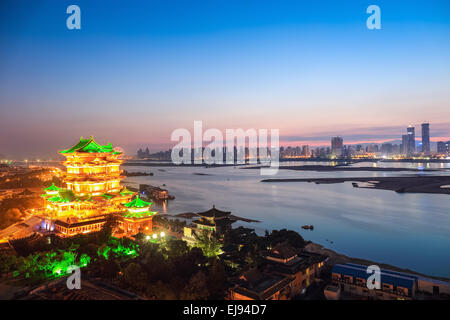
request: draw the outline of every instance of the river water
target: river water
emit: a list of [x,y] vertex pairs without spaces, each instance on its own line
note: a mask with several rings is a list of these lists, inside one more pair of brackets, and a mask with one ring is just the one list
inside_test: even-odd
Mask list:
[[[199,167],[163,167],[127,166],[126,170],[133,172],[153,172],[155,176],[129,177],[124,181],[129,185],[137,187],[141,182],[165,188],[177,198],[166,205],[155,205],[154,209],[170,214],[202,211],[211,208],[213,204],[219,209],[229,211],[235,215],[261,221],[257,223],[236,222],[234,226],[242,225],[253,228],[261,235],[266,230],[287,228],[299,232],[306,240],[310,240],[343,254],[398,266],[431,275],[450,277],[450,196],[437,194],[400,194],[393,191],[353,188],[351,182],[336,184],[318,184],[303,182],[275,183],[261,183],[260,179],[273,178],[306,178],[402,176],[414,174],[408,171],[392,172],[375,172],[371,171],[351,172],[325,172],[282,170],[275,176],[261,176],[259,170],[236,167],[203,168]],[[450,164],[386,163],[360,163],[355,166],[367,166],[413,168],[447,168],[445,172],[425,172],[421,174],[450,174]],[[327,163],[301,162],[290,165],[324,165]],[[305,224],[314,225],[314,231],[300,229]]]

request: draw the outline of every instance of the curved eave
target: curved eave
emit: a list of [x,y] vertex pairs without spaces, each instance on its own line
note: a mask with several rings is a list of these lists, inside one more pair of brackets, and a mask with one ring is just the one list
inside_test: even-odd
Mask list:
[[82,153],[99,153],[114,154],[114,150],[110,142],[108,145],[104,146],[101,145],[96,142],[92,136],[88,139],[84,139],[81,137],[79,142],[71,148],[60,151],[58,152],[61,154],[68,154],[77,152]]

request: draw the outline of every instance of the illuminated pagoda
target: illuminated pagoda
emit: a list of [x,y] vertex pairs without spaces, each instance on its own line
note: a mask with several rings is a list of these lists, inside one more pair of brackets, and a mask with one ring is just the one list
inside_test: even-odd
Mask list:
[[[79,142],[72,147],[59,153],[67,158],[61,163],[67,169],[63,177],[66,188],[59,188],[53,184],[45,190],[44,198],[48,201],[46,209],[48,219],[54,220],[54,226],[57,231],[68,236],[88,232],[100,230],[111,215],[119,220],[132,213],[124,204],[132,203],[131,199],[138,193],[121,186],[120,182],[124,178],[121,174],[120,166],[124,160],[118,158],[123,154],[119,149],[113,148],[111,144],[103,145],[98,144],[92,136],[87,139],[81,138]],[[151,204],[147,206],[147,211]]]
[[119,183],[122,179],[120,167],[122,160],[118,159],[122,152],[114,150],[110,144],[105,146],[99,145],[91,136],[88,140],[81,137],[80,142],[71,148],[59,152],[66,157],[66,161],[62,163],[67,169],[65,180],[68,188],[76,193],[80,196],[86,195],[91,196],[100,195],[104,193],[119,192],[121,188]]
[[231,225],[236,221],[231,215],[231,212],[227,211],[224,211],[217,209],[214,204],[213,207],[207,211],[196,213],[199,218],[195,220],[193,220],[190,226],[184,228],[184,233],[183,240],[184,240],[191,244],[195,244],[198,235],[205,231],[210,234],[214,234],[217,236],[222,237],[227,231],[231,229]]

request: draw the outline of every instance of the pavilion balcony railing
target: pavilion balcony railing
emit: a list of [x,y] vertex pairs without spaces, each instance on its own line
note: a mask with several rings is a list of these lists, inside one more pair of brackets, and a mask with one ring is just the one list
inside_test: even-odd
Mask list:
[[113,174],[97,174],[85,175],[79,176],[81,175],[72,175],[72,174],[64,176],[64,180],[69,181],[101,181],[115,179],[120,179],[124,177],[119,174],[121,173],[117,173]]
[[119,171],[114,171],[106,172],[108,171],[96,172],[82,172],[78,173],[74,172],[68,172],[64,173],[64,176],[86,176],[105,175],[119,175],[123,173],[123,170],[117,170]]

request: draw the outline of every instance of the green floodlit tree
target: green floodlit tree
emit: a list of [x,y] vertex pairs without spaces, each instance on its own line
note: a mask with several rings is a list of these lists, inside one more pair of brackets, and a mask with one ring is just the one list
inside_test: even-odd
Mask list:
[[88,255],[83,253],[80,257],[80,266],[82,267],[86,267],[91,261],[90,255],[89,257]]
[[31,282],[48,278],[57,278],[66,275],[69,266],[76,265],[83,267],[87,266],[90,262],[90,257],[84,254],[81,255],[79,260],[77,262],[77,257],[76,246],[72,246],[69,250],[54,250],[34,253],[27,256],[21,256],[15,259],[8,258],[8,256],[4,256],[0,259],[3,263],[2,273],[13,271],[13,277],[23,277],[32,281]]
[[220,241],[216,238],[214,234],[212,234],[206,230],[202,230],[202,232],[201,233],[197,235],[197,239],[195,245],[195,246],[200,248],[205,256],[208,257],[216,257],[222,253],[221,247],[222,245]]
[[102,256],[106,259],[104,260],[108,260],[109,256],[109,253],[111,249],[107,244],[104,244],[98,248],[97,252],[98,256]]
[[107,261],[110,257],[112,252],[115,257],[122,257],[133,258],[137,256],[138,252],[139,246],[133,242],[127,239],[119,239],[111,237],[108,242],[99,247],[96,254],[100,257],[103,256]]

